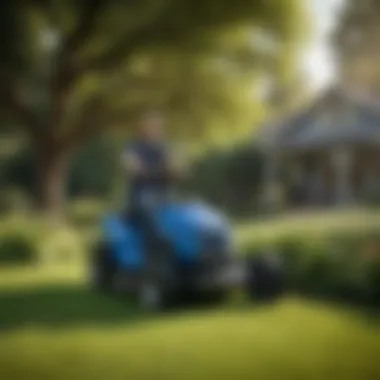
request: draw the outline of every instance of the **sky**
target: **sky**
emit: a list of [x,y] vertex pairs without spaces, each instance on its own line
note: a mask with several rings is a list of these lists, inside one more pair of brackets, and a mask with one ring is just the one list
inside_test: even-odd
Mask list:
[[301,65],[307,76],[311,87],[316,91],[320,91],[328,86],[334,78],[336,71],[334,64],[334,56],[328,42],[328,36],[330,32],[336,24],[336,14],[344,0],[306,0],[312,14],[314,22],[313,35],[306,47],[301,60]]

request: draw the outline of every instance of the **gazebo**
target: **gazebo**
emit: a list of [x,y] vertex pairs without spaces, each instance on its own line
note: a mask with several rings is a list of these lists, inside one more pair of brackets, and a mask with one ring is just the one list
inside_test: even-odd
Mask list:
[[292,204],[318,205],[347,204],[361,201],[369,188],[380,182],[380,111],[368,99],[364,99],[340,88],[331,88],[306,108],[283,119],[262,127],[259,131],[258,141],[266,156],[267,160],[266,178],[267,184],[276,179],[280,170],[286,172],[285,182],[288,192],[288,200]]

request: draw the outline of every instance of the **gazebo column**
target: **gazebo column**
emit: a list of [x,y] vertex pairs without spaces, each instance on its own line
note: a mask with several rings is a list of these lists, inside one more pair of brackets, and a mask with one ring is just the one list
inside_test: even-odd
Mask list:
[[263,196],[265,204],[270,208],[275,207],[276,202],[278,179],[277,175],[278,173],[278,156],[276,151],[271,149],[266,152],[264,174],[264,184],[263,189],[264,193]]
[[366,196],[376,185],[379,179],[379,175],[378,175],[380,167],[378,166],[378,162],[380,162],[380,158],[375,155],[364,161],[365,164],[363,168],[363,175],[360,194],[360,197]]
[[353,201],[352,190],[351,178],[352,174],[352,152],[347,148],[343,148],[332,151],[332,161],[334,169],[335,175],[335,199],[337,204],[342,205],[349,204]]
[[322,163],[318,162],[313,171],[311,175],[312,175],[311,187],[310,192],[310,203],[313,205],[320,205],[323,203],[324,193],[324,172]]

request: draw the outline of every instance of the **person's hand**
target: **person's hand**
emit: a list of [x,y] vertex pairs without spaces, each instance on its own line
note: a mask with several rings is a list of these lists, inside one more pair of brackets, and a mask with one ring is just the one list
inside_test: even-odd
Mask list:
[[181,177],[186,176],[187,172],[187,169],[184,163],[185,162],[179,161],[181,160],[177,160],[169,163],[168,168],[170,173],[175,176],[177,177]]
[[127,155],[122,157],[122,164],[125,170],[130,173],[137,175],[145,175],[146,171],[144,166],[141,162],[141,161],[137,159],[138,158],[133,155]]

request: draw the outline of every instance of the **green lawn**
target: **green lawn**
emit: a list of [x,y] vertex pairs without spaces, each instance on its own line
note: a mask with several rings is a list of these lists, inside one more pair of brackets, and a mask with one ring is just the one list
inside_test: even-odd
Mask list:
[[161,379],[165,380],[240,379],[269,379],[374,380],[380,378],[380,328],[373,318],[350,311],[292,298],[285,299],[276,305],[260,307],[240,301],[214,309],[174,312],[170,315],[145,315],[123,300],[91,294],[83,284],[83,273],[76,269],[59,270],[40,268],[0,269],[0,380],[46,379],[51,380],[95,380],[100,379],[119,380]]

